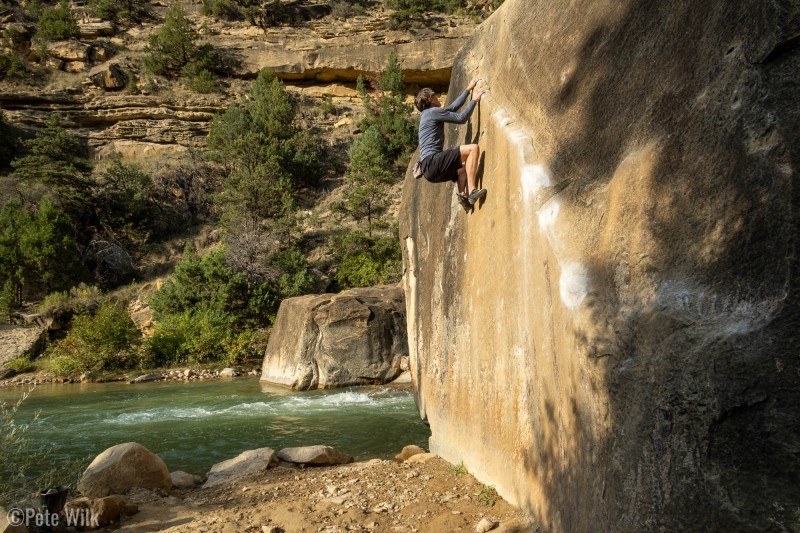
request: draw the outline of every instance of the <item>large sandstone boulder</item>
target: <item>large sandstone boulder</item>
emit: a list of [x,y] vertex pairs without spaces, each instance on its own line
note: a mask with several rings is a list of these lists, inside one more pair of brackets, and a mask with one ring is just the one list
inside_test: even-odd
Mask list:
[[472,474],[536,516],[547,530],[560,531],[746,531],[800,529],[797,504],[800,499],[800,279],[797,255],[800,215],[800,56],[795,45],[800,13],[797,2],[674,1],[586,0],[556,4],[539,0],[509,0],[481,26],[456,59],[449,95],[457,95],[474,75],[486,78],[491,90],[468,124],[447,129],[449,146],[477,140],[485,150],[482,179],[489,194],[471,215],[454,200],[452,187],[406,177],[400,224],[404,252],[411,365],[421,412],[431,424],[431,451],[457,465],[461,460]]
[[94,68],[89,73],[89,80],[96,86],[108,90],[116,90],[124,88],[128,82],[128,75],[118,63],[107,63]]
[[96,457],[83,474],[77,486],[82,495],[91,498],[100,498],[112,494],[124,494],[133,487],[167,490],[171,489],[171,480],[169,471],[163,460],[138,443],[130,442],[111,447],[106,450]]
[[405,308],[402,288],[384,286],[349,290],[338,294],[328,294],[290,298],[282,302],[270,338],[263,364],[261,381],[283,385],[299,390],[340,387],[390,382],[400,374],[401,358],[407,354]]

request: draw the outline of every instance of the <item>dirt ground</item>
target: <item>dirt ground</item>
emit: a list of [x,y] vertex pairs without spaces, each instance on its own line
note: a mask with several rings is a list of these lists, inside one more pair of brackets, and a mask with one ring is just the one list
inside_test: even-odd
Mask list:
[[263,473],[240,478],[228,484],[210,488],[174,489],[168,494],[138,489],[128,495],[128,499],[139,506],[138,514],[123,518],[115,530],[127,532],[163,531],[193,533],[204,532],[313,533],[364,532],[421,532],[440,533],[474,531],[485,517],[497,523],[492,531],[507,533],[539,532],[519,511],[497,496],[493,488],[483,485],[463,469],[435,457],[423,463],[401,463],[379,459],[348,465],[299,469],[280,466]]

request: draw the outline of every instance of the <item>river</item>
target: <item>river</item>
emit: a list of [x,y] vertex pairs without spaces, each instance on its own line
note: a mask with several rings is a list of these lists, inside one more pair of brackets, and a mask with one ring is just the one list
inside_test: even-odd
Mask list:
[[[391,387],[372,387],[296,392],[260,383],[256,378],[239,378],[231,380],[183,383],[170,382],[133,385],[113,383],[37,386],[17,413],[16,423],[30,422],[35,412],[41,413],[26,433],[32,445],[53,445],[52,463],[77,458],[90,459],[112,445],[132,441],[140,443],[161,457],[171,471],[182,470],[203,476],[214,463],[231,458],[245,450],[263,447],[279,450],[284,447],[326,444],[354,456],[355,460],[393,457],[405,444],[416,444],[426,448],[430,432],[420,419],[410,390]],[[15,402],[23,388],[0,388],[0,401]]]

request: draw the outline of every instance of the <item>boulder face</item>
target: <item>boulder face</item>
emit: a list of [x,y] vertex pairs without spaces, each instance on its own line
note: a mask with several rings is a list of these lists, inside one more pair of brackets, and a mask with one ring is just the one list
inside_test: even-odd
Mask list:
[[96,457],[83,474],[77,486],[82,495],[91,498],[100,498],[113,494],[124,494],[134,487],[168,490],[172,487],[170,474],[163,460],[138,443],[130,442],[110,447]]
[[478,142],[484,151],[480,174],[489,195],[470,215],[457,204],[451,186],[406,178],[401,218],[411,367],[420,411],[432,426],[431,451],[469,471],[555,531],[728,530],[798,529],[796,502],[800,500],[800,320],[796,250],[800,216],[800,103],[797,2],[659,2],[583,0],[557,5],[541,1],[509,0],[481,26],[456,59],[449,94],[457,95],[475,75],[486,79],[491,88],[467,125],[447,128],[447,145]]
[[290,298],[282,301],[270,338],[263,364],[261,380],[301,390],[392,382],[400,373],[401,358],[407,355],[405,309],[403,288],[385,286],[349,290],[338,294],[328,294]]

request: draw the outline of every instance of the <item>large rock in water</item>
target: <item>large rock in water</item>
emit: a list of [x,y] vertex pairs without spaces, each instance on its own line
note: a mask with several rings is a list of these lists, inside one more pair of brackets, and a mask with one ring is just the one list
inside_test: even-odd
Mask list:
[[797,251],[800,215],[800,54],[796,45],[800,15],[797,2],[579,0],[556,4],[539,0],[507,0],[458,55],[449,94],[456,95],[474,75],[486,78],[492,89],[467,125],[447,129],[449,146],[477,140],[485,150],[482,178],[489,195],[473,214],[466,214],[454,199],[452,187],[406,178],[401,216],[411,365],[421,411],[432,427],[431,451],[456,464],[462,460],[471,473],[532,513],[553,531],[679,531],[800,529],[800,301]]
[[390,382],[400,374],[401,357],[408,355],[403,288],[384,286],[349,290],[338,294],[328,294],[290,298],[282,302],[270,338],[263,364],[261,380],[303,390]]
[[86,470],[78,483],[77,487],[81,494],[90,498],[100,498],[113,494],[124,494],[134,487],[170,490],[172,485],[169,471],[163,460],[138,443],[130,442],[110,447],[96,457]]

